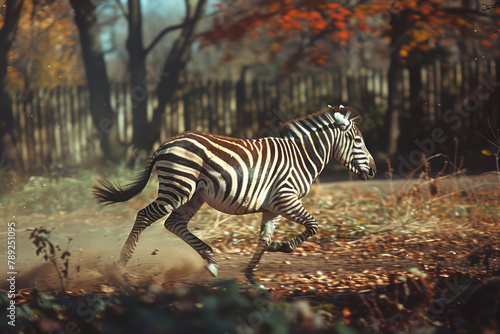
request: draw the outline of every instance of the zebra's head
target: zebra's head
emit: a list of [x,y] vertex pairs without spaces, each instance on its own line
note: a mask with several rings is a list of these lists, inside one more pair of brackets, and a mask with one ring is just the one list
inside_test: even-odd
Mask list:
[[355,124],[360,122],[361,118],[356,110],[352,108],[340,105],[338,108],[328,106],[332,114],[337,132],[337,137],[335,140],[337,144],[334,149],[334,158],[363,180],[369,180],[373,178],[376,172],[376,168],[375,161],[366,147],[361,133]]

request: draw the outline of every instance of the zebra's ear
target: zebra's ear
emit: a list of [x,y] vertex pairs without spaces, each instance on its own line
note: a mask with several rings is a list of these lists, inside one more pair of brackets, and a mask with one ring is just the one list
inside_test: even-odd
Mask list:
[[333,116],[334,118],[335,123],[339,126],[341,130],[345,131],[347,128],[349,124],[349,122],[345,117],[345,116],[338,112],[335,112]]
[[328,108],[331,110],[343,110],[341,109],[345,107],[342,105],[341,105],[337,108],[333,107],[332,105],[328,105]]

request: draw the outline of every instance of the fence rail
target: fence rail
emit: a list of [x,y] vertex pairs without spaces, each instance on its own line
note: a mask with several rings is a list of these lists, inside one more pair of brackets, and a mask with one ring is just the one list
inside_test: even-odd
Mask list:
[[[162,120],[161,141],[186,130],[195,130],[241,137],[272,134],[275,124],[301,114],[322,109],[328,104],[349,104],[363,111],[363,115],[382,116],[387,107],[388,88],[386,71],[367,68],[359,68],[355,70],[339,70],[317,74],[296,75],[283,79],[261,79],[250,81],[221,81],[188,79],[181,90],[176,91],[173,99],[166,107]],[[15,122],[16,144],[21,155],[25,170],[40,169],[56,162],[71,167],[91,161],[100,154],[98,134],[93,125],[89,109],[89,98],[87,87],[58,87],[53,89],[43,88],[28,92],[12,93]],[[438,62],[420,67],[419,79],[420,87],[418,94],[424,103],[419,111],[430,120],[436,122],[442,115],[443,110],[439,106],[446,104],[451,105],[454,100],[473,94],[481,76],[485,77],[494,72],[494,61],[471,62],[452,64],[442,64]],[[113,84],[111,88],[111,105],[116,114],[116,128],[123,143],[130,143],[132,136],[132,108],[131,87],[124,84]],[[405,69],[401,85],[406,101],[410,98],[411,81],[409,69]],[[148,116],[151,121],[154,108],[158,105],[157,99],[152,93],[148,98]],[[493,105],[484,102],[484,107]]]

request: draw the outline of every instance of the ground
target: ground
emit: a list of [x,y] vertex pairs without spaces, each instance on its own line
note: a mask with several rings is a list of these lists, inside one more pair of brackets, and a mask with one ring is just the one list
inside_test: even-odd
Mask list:
[[[381,289],[387,293],[394,284],[405,284],[402,294],[412,295],[412,286],[405,286],[411,280],[416,287],[434,283],[434,295],[448,288],[439,285],[458,274],[480,281],[492,276],[500,267],[500,186],[496,174],[468,177],[460,176],[398,180],[348,181],[315,184],[309,196],[304,201],[306,207],[320,223],[319,233],[291,254],[267,253],[262,259],[257,274],[275,300],[293,300],[306,297],[311,303],[352,303],[349,293],[368,294]],[[147,204],[154,195],[154,187],[129,202],[106,207],[85,205],[80,209],[71,211],[15,213],[12,205],[8,207],[7,220],[15,222],[16,234],[16,289],[27,293],[34,288],[42,290],[60,290],[61,282],[52,263],[35,254],[36,248],[30,236],[35,228],[43,227],[50,230],[50,241],[61,249],[57,252],[70,251],[66,290],[80,293],[112,293],[124,285],[114,264],[138,210]],[[236,280],[245,286],[243,271],[255,247],[261,215],[232,216],[204,207],[194,218],[190,226],[193,232],[215,248],[220,273],[217,278],[211,277],[198,254],[169,232],[158,222],[143,233],[135,253],[127,268],[131,286],[146,286],[150,283],[167,289],[184,284],[210,284],[222,280]],[[277,239],[299,233],[300,227],[285,221],[277,227]],[[0,248],[7,249],[7,232],[1,232]],[[8,290],[5,279],[1,279],[0,289]],[[6,253],[1,253],[0,262],[6,263]],[[350,311],[341,315],[345,320],[352,316]]]

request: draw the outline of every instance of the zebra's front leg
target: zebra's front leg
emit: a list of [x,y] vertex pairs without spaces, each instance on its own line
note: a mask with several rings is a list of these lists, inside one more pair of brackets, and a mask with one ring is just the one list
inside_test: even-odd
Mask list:
[[271,242],[274,232],[276,226],[280,220],[281,216],[270,212],[265,212],[262,214],[261,229],[257,247],[256,250],[245,271],[245,277],[253,284],[257,283],[255,272],[262,256],[268,246]]
[[283,210],[282,209],[275,211],[288,219],[305,226],[306,230],[296,237],[280,242],[276,241],[271,242],[266,249],[266,251],[273,252],[279,252],[290,253],[311,236],[317,233],[318,227],[317,221],[307,212],[298,199],[297,199]]

